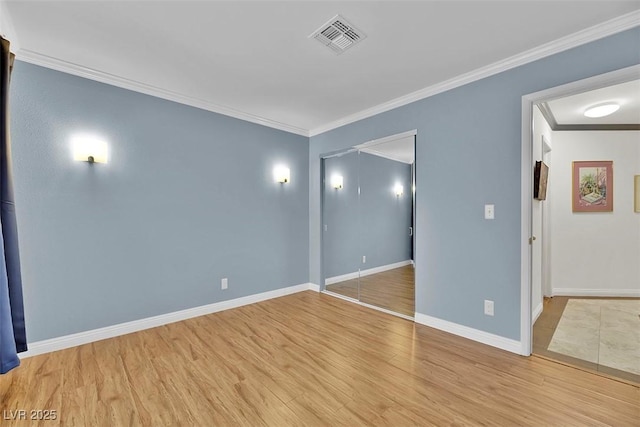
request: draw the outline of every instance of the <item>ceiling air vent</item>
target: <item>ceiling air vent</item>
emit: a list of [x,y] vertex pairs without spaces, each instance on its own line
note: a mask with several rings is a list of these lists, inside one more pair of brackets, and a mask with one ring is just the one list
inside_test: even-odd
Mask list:
[[356,28],[340,15],[336,15],[308,37],[313,38],[329,48],[335,53],[339,55],[343,52],[367,37],[364,33]]

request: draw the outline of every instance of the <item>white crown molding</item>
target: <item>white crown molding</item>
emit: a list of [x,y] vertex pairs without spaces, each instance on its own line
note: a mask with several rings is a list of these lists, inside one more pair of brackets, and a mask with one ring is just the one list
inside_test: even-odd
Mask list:
[[555,54],[635,27],[640,26],[640,11],[635,11],[561,38],[489,65],[422,89],[350,115],[310,130],[308,135],[312,137],[340,127],[435,95],[482,79]]
[[408,131],[368,141],[358,145],[353,147],[359,149],[367,148],[393,141],[400,139],[417,135],[417,129],[413,129]]
[[486,332],[437,318],[416,312],[415,315],[415,322],[427,326],[469,339],[478,342],[518,354],[522,354],[522,346],[520,342],[512,339],[510,339]]
[[276,129],[307,137],[312,137],[337,128],[411,103],[543,58],[635,27],[640,26],[640,11],[635,11],[578,32],[467,73],[347,116],[310,130],[275,121],[196,98],[78,65],[25,49],[21,49],[4,1],[0,0],[0,16],[4,17],[0,22],[5,27],[0,29],[12,38],[12,46],[19,60],[74,75],[209,111]]
[[196,98],[146,84],[65,61],[48,56],[26,49],[18,49],[16,53],[16,58],[22,61],[107,84],[197,108],[235,118],[260,125],[307,137],[309,136],[308,130],[275,121]]
[[41,341],[28,343],[29,351],[18,354],[21,359],[94,342],[156,327],[201,316],[239,307],[308,290],[316,291],[317,285],[306,283],[257,294],[183,310],[133,321]]
[[359,151],[375,156],[402,163],[410,165],[414,162],[412,161],[407,161],[398,157],[389,154],[376,151],[372,149],[368,149],[366,148]]

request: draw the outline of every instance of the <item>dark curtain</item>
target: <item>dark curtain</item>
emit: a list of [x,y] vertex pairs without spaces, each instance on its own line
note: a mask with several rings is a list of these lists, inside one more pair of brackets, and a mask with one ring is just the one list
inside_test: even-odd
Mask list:
[[0,234],[0,297],[0,374],[5,373],[21,364],[17,354],[27,350],[23,304],[22,285],[18,247],[18,241],[11,168],[8,100],[10,75],[14,57],[10,52],[8,41],[0,37],[1,46],[0,65],[0,221],[1,225]]

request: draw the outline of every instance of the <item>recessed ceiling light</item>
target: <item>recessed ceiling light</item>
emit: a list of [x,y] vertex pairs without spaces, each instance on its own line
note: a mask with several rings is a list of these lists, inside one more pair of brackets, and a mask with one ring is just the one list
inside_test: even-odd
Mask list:
[[607,103],[588,108],[584,113],[584,116],[592,118],[598,118],[607,116],[617,111],[620,107],[620,105],[615,103]]

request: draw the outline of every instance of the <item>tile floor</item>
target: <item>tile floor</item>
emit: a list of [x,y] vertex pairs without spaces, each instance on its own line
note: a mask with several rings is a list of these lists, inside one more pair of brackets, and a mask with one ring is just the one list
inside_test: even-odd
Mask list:
[[609,367],[640,375],[640,300],[579,299],[569,299],[549,345],[548,350]]
[[640,298],[612,298],[566,297],[557,296],[553,298],[545,298],[543,311],[533,327],[533,353],[537,355],[571,365],[640,384]]

